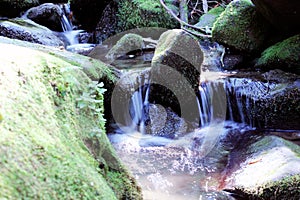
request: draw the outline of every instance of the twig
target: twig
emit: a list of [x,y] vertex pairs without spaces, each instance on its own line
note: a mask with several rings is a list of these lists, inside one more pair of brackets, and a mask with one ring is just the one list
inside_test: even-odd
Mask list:
[[[164,0],[160,0],[161,5],[168,11],[166,12],[169,12],[173,18],[174,18],[181,24],[181,28],[186,31],[189,32],[194,35],[202,37],[211,37],[211,35],[207,35],[206,33],[206,29],[203,27],[197,27],[189,24],[183,21],[177,17],[172,10],[168,8],[168,7],[164,2]],[[201,33],[196,33],[186,29],[184,26],[186,26],[194,29],[200,32]]]

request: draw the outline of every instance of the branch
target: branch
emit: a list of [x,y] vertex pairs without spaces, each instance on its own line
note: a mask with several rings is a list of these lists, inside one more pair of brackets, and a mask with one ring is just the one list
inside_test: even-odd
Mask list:
[[[197,27],[189,24],[183,21],[179,18],[177,16],[172,10],[168,8],[166,4],[165,5],[164,0],[160,0],[161,5],[165,8],[167,12],[171,14],[171,16],[177,20],[181,25],[181,27],[182,29],[187,31],[188,32],[197,36],[204,37],[211,37],[211,35],[207,35],[206,29],[203,27]],[[195,33],[195,31],[190,30],[186,28],[186,27],[194,29],[198,31],[199,32],[201,33]],[[183,26],[187,26],[185,27]]]

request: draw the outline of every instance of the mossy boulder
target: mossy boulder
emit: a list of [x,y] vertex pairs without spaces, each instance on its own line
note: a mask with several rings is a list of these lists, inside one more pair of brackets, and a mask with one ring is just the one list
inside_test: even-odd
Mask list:
[[45,45],[50,46],[64,46],[64,43],[49,29],[43,26],[37,24],[29,19],[16,18],[14,19],[4,20],[0,20],[0,36],[4,36],[9,38],[22,40]]
[[286,71],[294,72],[295,73],[300,74],[300,34],[294,36],[277,43],[263,51],[255,66],[264,69],[268,70],[269,69],[274,69],[278,68],[283,70]]
[[[132,29],[146,27],[172,28],[178,27],[178,23],[168,14],[158,1],[154,0],[123,0],[116,2],[111,2],[104,11],[102,16],[96,28],[96,36],[97,42],[103,41],[113,35],[119,33]],[[168,6],[173,6],[169,1]]]
[[30,8],[38,5],[39,4],[39,0],[0,0],[0,17],[19,17],[21,16],[21,12],[23,12]]
[[104,127],[105,121],[103,117],[103,88],[94,84],[85,71],[96,76],[105,74],[109,77],[113,77],[109,69],[98,61],[57,49],[44,46],[0,37],[0,48],[7,50],[0,53],[0,83],[1,91],[0,98],[2,103],[0,109],[1,116],[0,133],[0,199],[141,199],[141,195],[135,182],[120,162],[106,136]]
[[300,164],[300,159],[299,155],[300,149],[298,145],[275,136],[264,136],[264,137],[250,145],[244,154],[247,158],[240,165],[240,169],[236,171],[227,178],[229,185],[235,188],[230,192],[238,199],[299,199],[300,195],[300,168],[298,167]]
[[229,4],[227,6],[224,12],[220,16],[214,24],[212,31],[212,38],[213,40],[225,45],[231,47],[236,50],[242,51],[247,53],[251,53],[259,51],[263,47],[265,39],[268,33],[268,24],[264,18],[256,11],[255,7],[250,0],[236,0],[238,1],[233,1]]
[[218,7],[210,9],[209,11],[201,16],[198,23],[196,24],[195,25],[195,26],[200,27],[207,27],[212,28],[214,23],[220,15],[225,9],[223,7],[219,6]]
[[139,35],[131,33],[124,35],[110,50],[107,54],[106,57],[109,59],[115,59],[119,57],[123,56],[132,51],[141,50],[144,46],[143,38]]
[[180,116],[189,121],[197,121],[199,116],[197,109],[197,105],[195,91],[197,94],[201,71],[201,67],[203,60],[203,53],[197,40],[191,34],[179,29],[175,29],[173,30],[169,30],[162,34],[158,42],[152,62],[151,77],[151,83],[153,83],[150,93],[152,98],[158,103],[171,108]]

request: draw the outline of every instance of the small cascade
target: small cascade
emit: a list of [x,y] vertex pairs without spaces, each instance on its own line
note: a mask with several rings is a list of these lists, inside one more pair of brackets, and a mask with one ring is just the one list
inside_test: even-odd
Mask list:
[[203,127],[209,125],[211,118],[212,107],[211,102],[211,91],[210,84],[204,83],[202,83],[199,87],[199,93],[197,101],[198,102],[198,106],[200,117],[200,126]]
[[131,98],[130,115],[131,113],[132,119],[130,126],[130,129],[133,130],[137,131],[143,134],[145,134],[145,128],[146,113],[148,112],[149,100],[149,94],[150,86],[149,88],[150,82],[149,77],[143,76],[137,76],[136,81],[138,85],[138,89],[134,92]]
[[212,123],[218,122],[226,120],[227,99],[226,96],[225,90],[225,86],[224,82],[220,80],[221,81],[205,82],[201,83],[199,87],[199,92],[197,95],[198,108],[200,117],[200,127],[204,127],[208,126]]
[[70,5],[68,4],[63,4],[62,3],[61,8],[63,12],[63,16],[62,14],[61,20],[62,28],[64,32],[68,31],[72,31],[74,29],[71,19],[72,13],[70,9]]
[[249,124],[250,126],[254,126],[254,123],[251,116],[251,108],[253,104],[250,94],[253,93],[253,92],[249,86],[250,85],[249,80],[245,79],[233,78],[232,79],[228,79],[226,82],[226,91],[228,107],[228,115],[229,120],[243,123],[244,124]]

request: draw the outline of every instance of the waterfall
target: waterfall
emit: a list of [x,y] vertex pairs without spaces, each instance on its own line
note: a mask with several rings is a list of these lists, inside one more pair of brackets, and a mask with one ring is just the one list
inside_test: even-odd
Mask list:
[[[131,113],[132,119],[130,126],[130,129],[133,130],[137,131],[143,134],[145,134],[146,130],[145,132],[146,124],[145,126],[146,115],[148,111],[149,102],[150,80],[148,76],[144,76],[138,75],[136,79],[136,83],[138,86],[138,88],[133,94],[131,98],[130,115]],[[134,85],[135,83],[131,83]]]
[[73,30],[73,26],[71,20],[69,19],[71,18],[66,16],[71,16],[71,13],[69,4],[62,4],[61,7],[63,15],[61,17],[61,22],[62,28],[64,32],[68,31],[72,31]]
[[211,100],[211,91],[210,84],[204,83],[202,83],[199,87],[199,93],[197,97],[198,107],[200,118],[200,126],[202,127],[207,126],[210,122],[212,109]]
[[225,91],[225,87],[224,81],[220,80],[219,81],[205,82],[201,83],[199,87],[199,90],[197,96],[198,107],[200,118],[199,126],[204,127],[208,126],[212,123],[218,122],[226,120],[227,99]]

